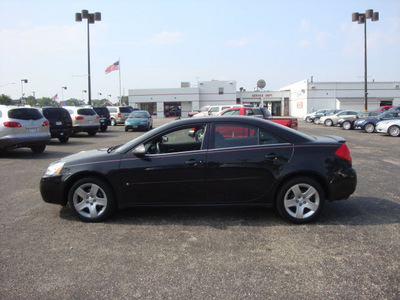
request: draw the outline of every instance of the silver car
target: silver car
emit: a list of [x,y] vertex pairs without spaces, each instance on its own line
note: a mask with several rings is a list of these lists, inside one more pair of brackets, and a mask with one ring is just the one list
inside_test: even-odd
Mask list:
[[49,122],[36,108],[12,106],[6,106],[0,105],[0,150],[8,150],[23,147],[29,148],[35,153],[40,153],[44,151],[51,138]]

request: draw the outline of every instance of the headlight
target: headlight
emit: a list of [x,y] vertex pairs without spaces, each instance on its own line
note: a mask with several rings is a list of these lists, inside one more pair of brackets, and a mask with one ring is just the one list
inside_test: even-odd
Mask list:
[[64,165],[64,162],[58,162],[51,164],[47,169],[44,176],[50,176],[59,174],[62,169]]

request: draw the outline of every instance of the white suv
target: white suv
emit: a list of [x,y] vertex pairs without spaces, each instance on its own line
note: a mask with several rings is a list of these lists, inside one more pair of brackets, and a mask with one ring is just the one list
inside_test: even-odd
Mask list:
[[22,147],[30,148],[35,153],[40,153],[44,151],[51,138],[49,127],[49,121],[45,119],[38,109],[34,108],[13,106],[8,106],[0,105],[0,150],[7,150]]
[[217,116],[218,114],[226,109],[236,107],[243,107],[243,105],[221,105],[219,106],[211,106],[207,111],[199,112],[199,113],[194,115],[193,117],[197,117],[212,116]]
[[63,108],[67,109],[71,116],[72,121],[73,125],[73,134],[81,132],[87,132],[91,136],[95,136],[100,127],[100,118],[97,114],[92,107],[80,107],[66,106]]

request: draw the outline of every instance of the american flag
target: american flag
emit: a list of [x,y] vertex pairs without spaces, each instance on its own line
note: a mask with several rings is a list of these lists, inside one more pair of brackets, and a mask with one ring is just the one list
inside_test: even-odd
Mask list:
[[56,101],[58,98],[58,94],[57,94],[51,98],[52,101]]
[[113,71],[118,70],[119,70],[119,61],[118,61],[113,64],[107,67],[105,71],[105,74],[107,74]]

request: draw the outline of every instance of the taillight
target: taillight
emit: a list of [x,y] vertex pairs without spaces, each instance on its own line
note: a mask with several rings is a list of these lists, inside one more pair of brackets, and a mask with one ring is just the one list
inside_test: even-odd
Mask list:
[[349,148],[348,148],[347,144],[344,144],[338,148],[335,152],[335,155],[339,157],[349,161],[350,161],[351,163],[352,159]]
[[121,113],[118,113],[118,118],[121,118]]
[[75,116],[75,119],[78,120],[82,120],[85,118],[81,116]]
[[22,125],[20,123],[16,122],[5,122],[3,123],[5,127],[13,128],[22,127]]
[[45,120],[42,125],[44,127],[45,126],[49,126],[49,121],[47,120]]
[[96,119],[100,119],[101,118],[97,115]]

